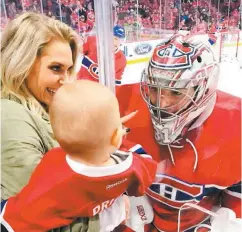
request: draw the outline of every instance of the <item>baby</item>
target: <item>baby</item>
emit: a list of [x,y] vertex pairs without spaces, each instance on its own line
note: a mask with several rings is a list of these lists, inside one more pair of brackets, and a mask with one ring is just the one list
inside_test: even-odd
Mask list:
[[151,159],[146,159],[130,152],[123,152],[118,150],[122,142],[123,137],[126,133],[121,121],[118,102],[114,94],[107,88],[99,83],[83,80],[79,80],[74,83],[66,84],[59,88],[54,97],[49,110],[50,114],[51,124],[56,139],[59,143],[60,147],[49,151],[43,158],[32,175],[28,184],[20,193],[13,197],[9,198],[3,209],[1,216],[1,223],[10,231],[20,232],[33,231],[37,232],[41,231],[45,231],[62,226],[68,225],[78,217],[89,217],[98,214],[109,207],[125,192],[131,196],[142,196],[154,180],[156,171],[156,163]]

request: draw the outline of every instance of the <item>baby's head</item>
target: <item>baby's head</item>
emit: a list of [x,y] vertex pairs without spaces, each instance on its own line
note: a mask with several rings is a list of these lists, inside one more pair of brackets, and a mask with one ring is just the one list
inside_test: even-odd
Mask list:
[[54,97],[50,107],[50,115],[51,123],[55,137],[63,149],[70,155],[81,155],[99,153],[111,153],[118,149],[121,143],[124,132],[120,117],[118,101],[113,93],[106,87],[98,83],[85,80],[79,80],[73,83],[66,84],[59,88]]

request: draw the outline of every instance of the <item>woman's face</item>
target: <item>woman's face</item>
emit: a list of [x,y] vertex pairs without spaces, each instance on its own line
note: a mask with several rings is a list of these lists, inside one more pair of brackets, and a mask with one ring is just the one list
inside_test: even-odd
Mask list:
[[71,70],[72,70],[73,66],[72,51],[68,43],[62,42],[58,40],[53,40],[44,48],[41,56],[37,58],[27,79],[27,86],[30,91],[39,102],[49,106],[55,93],[59,87],[63,84],[63,82],[69,79]]

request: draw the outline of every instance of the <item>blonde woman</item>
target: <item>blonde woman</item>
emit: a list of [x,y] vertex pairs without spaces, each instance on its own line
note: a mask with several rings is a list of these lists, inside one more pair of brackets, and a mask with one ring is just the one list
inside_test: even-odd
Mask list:
[[[1,146],[2,192],[2,200],[6,199],[16,194],[27,184],[32,173],[44,154],[52,148],[59,145],[54,138],[49,120],[48,107],[52,100],[54,94],[59,87],[70,80],[75,76],[74,70],[78,51],[78,46],[75,32],[68,26],[58,21],[43,15],[32,13],[25,13],[10,22],[5,29],[2,36],[1,52],[2,56],[1,78],[2,136]],[[75,232],[84,231],[88,231],[92,232],[99,231],[99,223],[97,219],[94,218],[90,219],[82,219],[77,223],[57,231],[70,231]]]

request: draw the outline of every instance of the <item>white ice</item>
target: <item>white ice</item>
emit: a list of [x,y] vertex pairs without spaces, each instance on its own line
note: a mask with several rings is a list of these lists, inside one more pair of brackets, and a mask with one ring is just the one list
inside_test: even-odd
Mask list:
[[224,55],[222,57],[222,61],[220,67],[221,67],[220,72],[220,77],[218,85],[218,89],[222,90],[223,91],[242,98],[242,46],[238,46],[238,51],[237,58],[234,58],[234,49],[233,47],[229,47],[224,51]]
[[231,94],[242,98],[242,67],[241,69],[238,61],[234,61],[230,62],[228,61],[226,62],[222,62],[221,64],[220,73],[220,77],[218,85],[218,89]]

